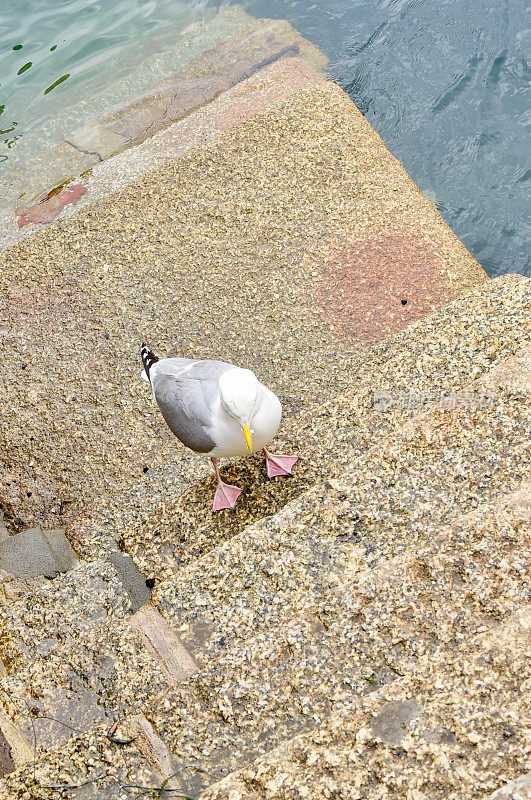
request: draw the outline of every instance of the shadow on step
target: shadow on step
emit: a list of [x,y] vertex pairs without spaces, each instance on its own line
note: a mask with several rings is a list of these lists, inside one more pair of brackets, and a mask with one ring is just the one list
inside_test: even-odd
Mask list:
[[[245,527],[278,511],[287,503],[307,490],[319,477],[316,467],[304,456],[295,464],[293,477],[267,478],[263,456],[257,454],[247,459],[222,466],[221,475],[224,481],[242,488],[242,493],[238,499],[235,510],[226,510],[214,513],[211,509],[215,486],[215,476],[199,481],[182,494],[174,498],[170,497],[154,511],[140,520],[136,525],[124,530],[119,539],[119,547],[131,555],[142,573],[158,581],[162,580],[197,558],[241,532]],[[296,452],[289,444],[275,448],[282,452]]]

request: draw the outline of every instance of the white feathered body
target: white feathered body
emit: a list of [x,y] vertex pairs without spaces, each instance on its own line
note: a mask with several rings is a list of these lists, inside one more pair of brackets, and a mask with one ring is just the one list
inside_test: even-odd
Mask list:
[[[237,406],[242,410],[251,429],[253,452],[269,445],[279,429],[282,413],[281,401],[270,389],[260,382],[252,372],[221,361],[197,361],[181,358],[155,359],[149,368],[149,378],[144,370],[143,377],[151,382],[154,397],[168,425],[177,438],[195,452],[206,457],[240,457],[250,455],[242,430],[242,417],[234,412]],[[230,400],[236,403],[230,414]]]

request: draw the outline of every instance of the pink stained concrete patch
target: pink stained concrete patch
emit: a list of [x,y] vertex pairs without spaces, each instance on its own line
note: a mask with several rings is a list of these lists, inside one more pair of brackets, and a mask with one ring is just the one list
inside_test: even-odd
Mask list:
[[60,191],[52,190],[38,199],[35,203],[25,208],[20,208],[16,210],[17,218],[17,223],[20,228],[32,223],[46,223],[52,221],[66,205],[76,202],[87,190],[82,184],[78,183],[70,186],[61,188]]
[[451,301],[452,297],[444,261],[429,244],[420,237],[409,233],[387,233],[355,241],[346,241],[337,247],[321,267],[317,290],[318,304],[345,341],[359,347],[369,346],[404,328],[409,324]]

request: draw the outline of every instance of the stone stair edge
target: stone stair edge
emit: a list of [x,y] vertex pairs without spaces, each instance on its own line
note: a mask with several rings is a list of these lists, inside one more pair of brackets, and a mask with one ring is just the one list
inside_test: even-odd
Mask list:
[[[525,661],[525,646],[529,646],[530,606],[524,606],[494,629],[478,634],[457,650],[458,656],[463,650],[462,662],[452,663],[452,654],[448,654],[416,675],[398,679],[361,699],[359,703],[330,717],[321,727],[294,737],[205,790],[199,800],[243,800],[251,796],[261,800],[282,800],[288,791],[331,790],[350,785],[355,799],[374,800],[383,796],[380,791],[394,789],[392,798],[409,798],[419,775],[415,797],[454,800],[463,798],[464,780],[475,798],[486,800],[505,797],[523,800],[530,783],[526,774],[524,735],[520,730],[520,742],[509,748],[512,775],[506,776],[502,757],[495,763],[497,741],[491,742],[490,763],[486,759],[485,743],[492,720],[486,720],[491,709],[481,715],[478,711],[484,703],[479,677],[468,685],[468,691],[477,693],[478,697],[458,696],[465,678],[480,670],[482,678],[487,664],[495,687],[499,679],[497,667],[502,668],[501,657],[506,656],[508,670],[515,663],[522,668]],[[422,690],[428,695],[427,707],[445,708],[444,697],[449,696],[447,719],[436,713],[431,721],[435,728],[444,721],[457,723],[457,741],[451,729],[428,741],[441,744],[437,747],[422,744],[422,731],[417,729],[412,739],[408,735],[408,723],[424,712]],[[462,770],[453,771],[448,760],[455,745],[466,748],[475,762],[472,774]],[[515,698],[513,685],[505,688],[513,703],[508,715],[499,707],[496,716],[518,726],[511,713],[521,698]],[[396,756],[407,758],[412,752],[411,773],[407,774],[404,763],[397,763]],[[385,748],[384,759],[372,758],[379,748]],[[422,772],[422,756],[427,756],[428,767]],[[438,762],[439,769],[429,770],[429,764]],[[452,687],[460,701],[451,698]],[[491,784],[487,789],[481,786],[482,780]],[[339,752],[332,752],[336,740]],[[431,786],[430,795],[423,794]]]
[[[280,30],[284,34],[297,36],[303,43],[303,52],[308,52],[310,62],[314,60],[317,67],[322,68],[327,64],[327,57],[320,52],[318,48],[299,34],[287,20],[267,18],[258,18],[250,20],[245,26],[233,33],[231,37],[197,54],[192,60],[177,71],[184,73],[197,62],[205,62],[205,70],[210,69],[212,63],[211,56],[221,49],[234,39],[244,42],[259,36],[263,33],[273,33]],[[150,96],[159,92],[159,87],[163,87],[168,81],[168,77],[156,84],[147,88],[137,99],[142,100],[144,96]],[[130,100],[123,102],[107,109],[106,116],[114,114],[116,110],[130,106]]]
[[[68,576],[68,581],[77,581],[78,577],[77,573],[81,571],[91,573],[98,575],[102,574],[98,562],[87,562],[84,564],[80,564],[76,570]],[[41,600],[41,606],[43,601],[46,605],[46,596],[50,594],[50,588],[53,593],[53,587],[45,586],[44,594]],[[129,604],[124,608],[125,616],[129,616],[131,612]],[[30,603],[33,615],[35,612],[35,600],[31,600]],[[170,624],[170,630],[176,630],[175,625]],[[8,609],[6,618],[9,619],[10,613],[10,609]],[[523,487],[520,493],[525,495],[525,490]],[[216,554],[213,554],[212,558],[216,558]],[[104,562],[106,565],[108,571],[109,565]],[[61,599],[60,602],[62,608],[63,602]],[[459,519],[458,519],[455,524],[459,524]],[[83,594],[87,594],[83,588]],[[115,606],[114,601],[111,605]],[[149,602],[148,604],[146,608],[150,606]],[[17,622],[17,630],[19,626]],[[45,634],[47,629],[46,628],[44,632]],[[53,621],[54,617],[50,619]],[[226,547],[223,549],[227,549],[227,545]],[[42,592],[38,593],[42,595]]]
[[[512,586],[510,581],[496,588],[489,580],[491,568],[483,560],[490,556],[491,563],[498,569],[503,559],[496,548],[490,553],[477,544],[478,552],[466,559],[470,521],[468,518],[462,533],[456,523],[457,532],[451,527],[436,540],[428,543],[422,551],[422,563],[426,559],[430,565],[430,553],[435,553],[437,560],[433,576],[427,570],[423,578],[426,596],[431,597],[432,603],[439,604],[440,595],[446,580],[446,585],[452,582],[451,572],[455,570],[457,576],[463,568],[461,560],[465,561],[467,572],[470,568],[468,561],[472,563],[477,562],[485,584],[478,580],[478,575],[472,572],[467,577],[466,582],[471,584],[471,592],[475,602],[473,606],[470,598],[468,612],[472,619],[466,619],[470,629],[463,631],[464,617],[457,622],[454,618],[454,611],[450,608],[445,611],[445,605],[440,608],[439,619],[435,616],[432,623],[437,629],[441,647],[447,647],[448,630],[445,630],[444,621],[447,620],[446,627],[452,631],[455,625],[455,640],[451,640],[451,648],[464,646],[479,632],[489,630],[489,621],[486,617],[490,614],[490,630],[499,625],[501,619],[515,612],[514,606],[521,602],[520,592],[522,580],[525,586],[526,567],[524,559],[521,565],[516,565],[516,572],[520,577]],[[412,664],[408,666],[408,658],[404,659],[404,663],[415,673],[416,658],[427,657],[433,644],[430,640],[432,628],[428,600],[424,597],[422,586],[416,587],[413,592],[409,585],[411,578],[411,570],[417,568],[417,553],[411,553],[403,556],[394,576],[394,594],[389,595],[387,591],[390,575],[383,570],[369,570],[363,574],[368,582],[359,598],[351,604],[347,594],[345,598],[345,607],[341,606],[337,608],[338,617],[330,616],[326,624],[322,616],[323,611],[317,611],[317,619],[323,619],[324,628],[334,630],[332,638],[339,636],[342,629],[342,620],[356,619],[359,613],[364,622],[359,622],[369,641],[378,641],[378,635],[382,636],[382,628],[390,631],[389,654],[393,652],[392,641],[400,642],[405,635],[411,637],[411,647],[409,651]],[[306,638],[299,644],[296,631],[305,615],[295,619],[234,647],[232,657],[227,653],[226,663],[224,657],[214,662],[210,668],[199,675],[198,680],[204,697],[221,695],[220,711],[239,719],[238,714],[244,711],[237,706],[231,711],[231,697],[233,704],[238,696],[229,678],[232,674],[237,675],[242,684],[246,708],[256,702],[252,693],[251,697],[245,697],[245,688],[252,682],[250,676],[254,676],[254,680],[263,681],[269,686],[269,681],[273,679],[268,674],[266,666],[272,658],[267,643],[272,640],[281,648],[284,641],[294,652],[294,658],[300,651],[301,667],[294,670],[304,686],[304,675],[307,668],[307,658],[310,664],[314,663],[317,676],[323,677],[326,666],[318,667],[311,654],[315,648],[310,646],[310,641]],[[150,706],[145,712],[159,730],[165,729],[165,714],[169,709],[184,706],[184,701],[178,690],[170,690],[167,698],[154,699]],[[374,603],[382,603],[381,609],[389,616],[389,608],[396,608],[406,616],[402,621],[403,632],[398,624],[391,629],[389,619],[380,622],[378,608],[374,611],[369,610],[364,616],[358,605],[370,609]],[[478,530],[478,539],[484,538],[493,507],[487,504],[471,527]],[[418,634],[409,629],[407,607],[416,603],[425,605],[420,616],[418,624]],[[505,538],[505,551],[509,554],[516,541],[525,541],[525,533],[523,530],[516,539],[511,535]],[[389,663],[396,672],[395,678],[403,674],[399,658],[391,656]],[[366,676],[378,683],[377,655],[373,652],[374,666],[377,672]],[[410,590],[402,608],[399,599],[403,593],[403,586]],[[399,561],[399,556],[388,564],[388,568],[394,573]],[[330,685],[325,693],[334,696],[335,705],[340,699]],[[356,637],[356,625],[348,622],[345,629],[352,628],[352,636]],[[290,675],[295,687],[295,678],[289,671],[285,680],[287,685],[291,685]],[[506,505],[508,498],[502,498],[498,504],[501,509]],[[371,615],[377,619],[374,629],[370,627]],[[457,599],[462,590],[457,580]],[[333,655],[328,656],[324,655],[324,659],[333,662]],[[369,649],[364,649],[365,657],[369,659]],[[510,585],[512,589],[510,599],[507,592]],[[445,550],[443,557],[438,554],[441,549]],[[504,573],[504,567],[500,567],[500,574]],[[496,598],[501,596],[504,598],[498,602]],[[206,677],[209,673],[212,677],[210,681]],[[219,673],[220,679],[219,685],[216,680]],[[423,648],[423,637],[427,643]],[[248,664],[248,673],[244,670]],[[176,741],[181,741],[178,734]],[[359,634],[359,638],[363,640],[363,636]],[[475,611],[470,611],[471,605]],[[312,616],[310,609],[307,613]]]
[[[382,386],[376,384],[385,367],[395,363],[405,348],[416,345],[423,349],[425,338],[438,329],[440,334],[444,331],[444,327],[452,325],[452,315],[466,317],[469,304],[480,301],[486,306],[499,291],[509,293],[513,290],[520,287],[526,291],[527,303],[531,310],[531,278],[517,273],[507,273],[487,280],[473,287],[463,295],[455,298],[445,305],[414,321],[401,330],[372,345],[363,351],[363,358],[355,365],[351,379],[357,381],[356,388],[348,388],[329,399],[319,403],[309,411],[308,415],[332,407],[343,399],[358,393],[364,393],[373,388],[379,392],[392,387],[394,383],[390,375],[386,375],[386,380]],[[496,356],[496,360],[504,358],[502,353]],[[529,341],[531,341],[531,326],[529,326]],[[478,324],[476,317],[471,324]],[[485,372],[491,367],[486,365]],[[455,388],[452,382],[449,387]],[[514,355],[515,349],[509,354]],[[382,401],[387,399],[382,395]]]
[[[461,527],[471,519],[472,523],[483,516],[488,517],[495,513],[503,514],[505,509],[509,509],[512,516],[518,522],[520,516],[523,521],[530,522],[529,513],[525,513],[525,503],[528,496],[529,483],[522,485],[518,491],[498,498],[491,502],[485,504],[474,511],[460,516],[440,534],[433,547],[429,541],[424,548],[430,552],[430,547],[435,548],[435,553],[440,548],[443,541],[455,540],[455,530]],[[303,619],[307,613],[312,617],[318,604],[323,601],[318,598],[310,601],[305,608],[301,608],[296,614],[293,620],[285,620],[256,634],[242,641],[232,643],[228,651],[223,654],[213,654],[211,661],[199,667],[199,675],[212,669],[216,670],[216,663],[222,663],[231,658],[230,653],[235,654],[244,652],[248,649],[252,650],[256,642],[261,643],[273,634],[273,638],[290,627],[294,623],[297,627],[298,621]],[[382,580],[386,581],[386,570],[392,568],[393,560],[389,562],[385,561],[379,566],[368,568],[360,573],[358,577],[352,578],[361,587],[367,579],[371,582]],[[170,669],[174,671],[170,681],[170,685],[178,685],[185,676],[187,671],[192,675],[198,668],[190,661],[191,670],[186,661],[189,657],[185,652],[185,662],[181,661],[182,666],[177,664],[177,673],[172,665],[174,658],[166,659]],[[129,619],[132,624],[136,617],[138,621],[134,626],[138,632],[142,634],[142,619],[141,614],[158,614],[149,603]],[[168,635],[175,638],[174,648],[183,648],[175,634],[175,626],[165,624],[161,618],[162,625],[167,625],[167,629],[161,629],[162,636],[167,639]],[[162,651],[167,647],[158,635],[158,640],[162,642]],[[408,558],[407,554],[402,557],[398,557],[397,563],[401,563],[400,559]],[[163,691],[163,696],[168,692],[172,692],[172,688]],[[384,575],[382,579],[378,578],[380,574]],[[102,630],[103,635],[105,631],[105,625]],[[185,672],[180,672],[184,666]],[[72,645],[75,649],[76,643]]]
[[[310,63],[315,62],[316,67],[323,66],[326,62],[326,57],[320,58],[318,49],[312,44],[300,37],[290,24],[282,20],[257,19],[235,33],[232,38],[222,41],[214,47],[199,54],[178,71],[177,76],[182,72],[185,79],[188,72],[197,73],[196,77],[200,77],[203,70],[207,75],[216,64],[216,58],[224,47],[228,47],[234,42],[239,47],[265,35],[267,41],[269,34],[281,32],[281,36],[295,34],[302,43],[302,48],[297,44],[298,50],[288,55],[297,55]],[[128,111],[139,105],[141,110],[144,101],[149,99],[156,98],[168,85],[173,86],[176,78],[167,78],[160,83],[148,88],[135,99],[129,100],[109,108],[100,121],[103,125],[107,121],[120,118],[121,112]],[[223,90],[222,94],[282,57],[289,48],[285,48],[276,54],[257,63],[249,73],[232,85]],[[217,94],[207,100],[206,105],[216,99]],[[133,146],[139,142],[134,138],[130,141]],[[197,107],[191,107],[192,113]]]
[[[490,503],[490,507],[496,506],[498,508],[502,509],[506,507],[508,503],[510,503],[512,497],[513,497],[514,493],[506,496],[501,497],[496,503]],[[379,581],[385,583],[385,575],[382,575]],[[488,513],[489,509],[489,504],[486,504],[485,508],[485,512]],[[263,639],[265,634],[260,634],[257,638],[258,641],[262,637]],[[251,643],[249,641],[243,645],[243,649]],[[433,543],[432,548],[437,547],[437,543]],[[464,515],[463,519],[465,519],[471,515]],[[215,663],[213,667],[215,670]],[[263,756],[266,757],[268,756]]]
[[[470,318],[470,303],[485,305],[492,297],[497,306],[506,307],[515,306],[516,319],[526,315],[520,309],[522,299],[519,294],[528,290],[531,301],[531,281],[521,276],[503,276],[492,281],[488,281],[475,288],[470,294],[456,300],[395,334],[390,345],[386,341],[364,350],[361,358],[353,358],[350,378],[351,388],[322,403],[318,402],[294,416],[280,433],[281,447],[292,449],[303,441],[307,430],[311,441],[315,434],[315,422],[321,415],[330,416],[333,423],[334,409],[347,409],[360,422],[373,406],[379,407],[380,402],[390,402],[392,412],[397,409],[406,388],[412,390],[425,389],[424,385],[399,386],[407,373],[400,361],[400,353],[415,346],[421,357],[427,339],[440,350],[433,357],[433,363],[441,365],[446,357],[444,342],[440,345],[441,333],[447,325],[458,331],[461,319]],[[159,522],[149,522],[152,516],[145,515],[122,527],[121,546],[128,550],[142,571],[161,577],[158,573],[163,566],[161,562],[154,568],[143,561],[146,547],[140,544],[149,535],[146,526],[160,527]],[[465,364],[476,363],[478,372],[490,370],[492,363],[486,356],[490,347],[499,359],[504,354],[510,355],[518,345],[518,338],[504,337],[512,342],[509,350],[507,340],[502,348],[499,333],[495,344],[489,344],[496,329],[487,319],[486,343],[481,345],[485,355],[479,359],[479,348],[473,336],[469,337],[473,352],[466,355]],[[429,388],[444,391],[462,388],[470,378],[468,370],[462,369],[457,383],[443,374],[443,379]],[[298,469],[307,470],[312,477],[310,484],[321,481],[320,475],[313,475],[309,462]],[[230,538],[253,522],[249,520],[243,527],[231,525]],[[159,542],[152,537],[145,540],[155,553]],[[498,312],[501,326],[508,324],[508,313]],[[180,505],[172,504],[170,510],[176,520],[180,511]],[[304,480],[300,491],[293,488],[294,496],[301,496],[308,481]],[[386,363],[392,367],[385,380],[381,379]],[[452,354],[452,365],[460,368],[458,354]],[[282,505],[294,498],[284,494]],[[260,512],[260,519],[275,512],[274,508],[270,513]],[[184,495],[194,502],[195,493]],[[195,554],[190,561],[202,556]],[[417,380],[422,374],[417,369]],[[298,427],[297,434],[290,433]],[[396,378],[392,375],[396,367]],[[379,432],[378,438],[385,438]],[[432,350],[425,351],[431,356]]]
[[[487,303],[491,294],[506,286],[508,291],[513,287],[522,287],[528,290],[527,295],[528,302],[531,303],[531,278],[516,272],[499,275],[489,278],[468,289],[466,293],[451,299],[448,303],[409,323],[405,328],[389,335],[383,340],[372,345],[364,350],[364,354],[381,361],[394,359],[393,349],[404,339],[412,340],[417,333],[423,334],[425,328],[433,328],[438,325],[440,320],[451,315],[453,311],[459,312],[462,308],[465,315],[467,311],[467,304],[483,298]],[[477,321],[473,318],[472,325]]]
[[[478,288],[471,294],[475,296],[484,294],[486,289],[491,290],[495,288],[495,284],[510,284],[514,282],[512,276],[503,276]],[[395,345],[397,339],[407,341],[412,330],[416,328],[421,328],[425,326],[425,319],[414,323],[402,332],[395,335],[394,340]],[[376,345],[370,349],[378,353],[382,351],[385,352],[388,348],[386,342],[382,345]],[[317,404],[315,411],[318,412],[321,407],[327,407],[334,404],[337,399],[331,400],[323,404]],[[519,276],[515,276],[517,283],[528,282]],[[463,301],[461,298],[452,302],[451,306],[455,306]],[[440,317],[444,309],[434,312],[434,317]],[[259,524],[259,521],[251,524]],[[85,563],[89,564],[92,562],[88,561]]]

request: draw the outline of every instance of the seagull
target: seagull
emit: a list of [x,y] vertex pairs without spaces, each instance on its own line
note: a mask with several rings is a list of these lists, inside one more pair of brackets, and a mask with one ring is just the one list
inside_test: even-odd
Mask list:
[[219,457],[242,457],[260,449],[264,452],[268,477],[292,475],[291,469],[299,457],[272,454],[267,448],[280,427],[282,411],[280,400],[271,390],[261,383],[252,371],[219,360],[196,360],[184,358],[158,358],[146,344],[141,345],[141,356],[144,368],[141,376],[151,384],[155,400],[170,430],[183,444],[197,454],[211,459],[217,480],[212,510],[233,509],[242,490],[221,480],[218,464]]

